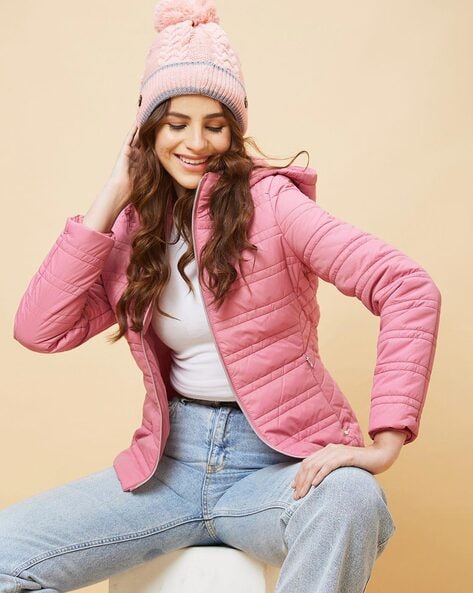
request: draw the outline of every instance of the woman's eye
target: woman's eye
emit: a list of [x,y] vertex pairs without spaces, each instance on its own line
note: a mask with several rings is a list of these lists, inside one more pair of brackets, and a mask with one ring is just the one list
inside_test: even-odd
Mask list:
[[[174,130],[180,130],[186,126],[184,124],[180,125],[168,124],[171,129]],[[219,133],[222,131],[224,126],[220,126],[222,127],[208,127],[209,130],[215,133]]]

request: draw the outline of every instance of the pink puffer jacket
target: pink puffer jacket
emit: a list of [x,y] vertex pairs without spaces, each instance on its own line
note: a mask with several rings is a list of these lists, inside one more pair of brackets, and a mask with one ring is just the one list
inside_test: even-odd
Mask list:
[[[257,435],[272,448],[296,458],[304,458],[331,442],[364,447],[363,435],[352,407],[323,364],[318,350],[317,327],[320,313],[315,294],[319,278],[335,285],[344,295],[357,297],[380,321],[368,430],[371,439],[379,431],[390,429],[404,430],[407,444],[417,437],[435,352],[442,295],[429,275],[421,266],[388,243],[329,214],[315,202],[315,169],[290,166],[278,171],[267,169],[253,170],[250,189],[256,206],[248,240],[258,246],[258,252],[245,251],[242,265],[247,282],[239,275],[219,312],[210,303],[213,295],[201,285],[208,320],[237,400]],[[101,233],[82,224],[82,215],[71,216],[22,298],[14,320],[14,338],[31,350],[49,353],[71,350],[116,323],[115,306],[126,285],[126,270],[130,257],[132,236],[139,223],[135,208],[129,205],[121,211],[110,233]],[[133,491],[152,477],[163,452],[169,432],[168,400],[175,394],[169,382],[170,351],[150,327],[151,310],[148,306],[143,332],[128,331],[126,335],[132,354],[143,375],[146,392],[141,426],[134,432],[130,446],[116,456],[113,464],[123,490]],[[207,208],[211,189],[220,174],[209,172],[202,176],[195,198],[193,217],[194,250],[197,260],[212,228]]]

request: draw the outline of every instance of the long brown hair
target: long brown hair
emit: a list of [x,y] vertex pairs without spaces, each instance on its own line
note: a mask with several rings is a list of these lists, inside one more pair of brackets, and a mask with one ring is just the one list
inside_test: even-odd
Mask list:
[[[182,234],[187,244],[187,250],[178,261],[178,271],[192,292],[192,284],[183,269],[194,258],[192,235],[192,210],[195,194],[195,189],[186,189],[178,199],[170,174],[161,166],[155,151],[155,136],[170,105],[170,98],[158,105],[139,130],[138,145],[140,155],[134,169],[130,169],[131,191],[129,201],[138,212],[141,223],[131,242],[132,251],[126,274],[128,283],[117,304],[116,314],[119,328],[108,340],[113,343],[120,339],[128,329],[127,312],[131,321],[130,329],[137,332],[142,331],[144,315],[150,302],[165,316],[173,317],[159,307],[159,298],[170,276],[171,271],[166,259],[167,216],[170,211],[178,233],[176,241]],[[212,156],[206,164],[206,171],[221,173],[211,192],[209,203],[210,217],[213,223],[210,237],[202,252],[198,268],[200,279],[204,282],[203,269],[207,270],[209,282],[205,284],[214,296],[214,300],[219,308],[237,275],[233,260],[239,264],[241,250],[246,249],[257,250],[256,246],[248,241],[247,230],[253,216],[254,206],[249,184],[249,180],[252,169],[262,166],[277,170],[281,167],[266,164],[257,166],[246,150],[246,143],[266,157],[252,137],[243,137],[240,127],[233,114],[225,105],[221,104],[231,131],[232,144],[228,151]],[[300,154],[308,152],[303,150],[296,154],[286,166],[290,165]]]

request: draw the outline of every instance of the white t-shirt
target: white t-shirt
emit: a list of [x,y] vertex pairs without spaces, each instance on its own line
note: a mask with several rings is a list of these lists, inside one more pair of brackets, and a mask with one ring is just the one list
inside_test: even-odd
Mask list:
[[[177,392],[186,397],[218,401],[236,401],[219,355],[207,319],[197,278],[197,266],[194,258],[184,269],[193,286],[195,294],[191,292],[177,268],[178,261],[188,248],[182,236],[178,242],[167,246],[167,260],[172,268],[170,278],[160,298],[160,307],[167,313],[178,319],[173,319],[162,315],[155,308],[151,323],[154,330],[165,344],[171,349],[172,359],[170,374],[170,382]],[[175,240],[178,232],[173,224],[171,239]]]

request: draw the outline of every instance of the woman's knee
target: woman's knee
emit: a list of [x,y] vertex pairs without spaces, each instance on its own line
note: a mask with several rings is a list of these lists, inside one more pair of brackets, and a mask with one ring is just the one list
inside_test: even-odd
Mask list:
[[343,514],[344,521],[351,522],[361,528],[376,527],[378,532],[378,541],[380,545],[392,536],[396,529],[393,519],[389,510],[385,493],[373,474],[361,468],[353,466],[344,466],[336,469],[329,473],[313,490],[313,495],[321,501],[317,494],[322,495],[327,502],[327,510],[338,511]]
[[343,466],[331,471],[319,484],[325,484],[325,487],[337,492],[346,502],[351,502],[354,506],[358,506],[364,503],[369,504],[380,499],[386,504],[387,502],[386,497],[380,485],[372,473],[366,470],[355,466]]

